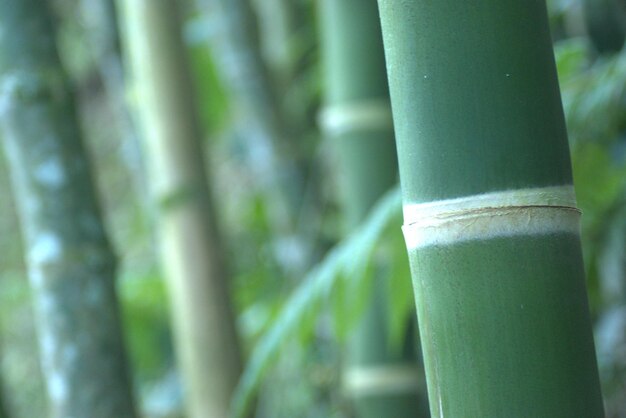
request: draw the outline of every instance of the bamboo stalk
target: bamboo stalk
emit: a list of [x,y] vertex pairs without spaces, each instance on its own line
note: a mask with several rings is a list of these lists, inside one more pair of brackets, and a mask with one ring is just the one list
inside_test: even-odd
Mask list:
[[[245,126],[245,134],[248,146],[256,149],[256,154],[261,157],[252,162],[258,179],[268,198],[265,202],[269,209],[269,221],[272,228],[282,235],[293,234],[302,225],[298,225],[306,190],[307,173],[297,154],[297,143],[290,138],[290,133],[281,111],[279,101],[274,90],[269,69],[262,56],[257,31],[257,20],[249,0],[197,0],[198,5],[211,16],[213,25],[210,43],[212,54],[217,64],[220,77],[230,93],[235,112]],[[310,237],[303,237],[307,242]]]
[[[349,229],[353,229],[362,222],[375,202],[397,182],[397,163],[379,16],[376,1],[350,0],[324,0],[320,2],[322,47],[326,85],[326,106],[321,115],[321,122],[327,138],[332,141],[339,158],[338,172],[342,187],[342,203]],[[379,276],[365,313],[351,336],[346,355],[348,365],[344,373],[344,390],[354,403],[358,416],[365,418],[380,418],[392,416],[396,418],[425,416],[426,403],[420,396],[422,373],[413,344],[408,344],[405,350],[391,348],[387,325],[388,308],[384,299],[385,285]],[[407,340],[412,340],[415,336],[411,334]]]
[[405,214],[404,230],[411,263],[432,416],[437,417],[603,417],[603,411],[580,248],[578,217],[573,189],[567,139],[544,1],[489,0],[480,2],[379,0],[394,114]]
[[[10,398],[6,395],[10,395],[6,389],[5,382],[5,371],[0,374],[0,418],[10,418],[11,416],[10,412],[11,410],[10,406],[7,401]],[[3,351],[0,351],[0,355],[4,354]]]
[[[132,176],[134,192],[145,206],[148,199],[146,181],[145,164],[142,158],[140,142],[138,135],[125,100],[124,66],[122,62],[122,56],[117,8],[114,0],[80,0],[81,18],[84,22],[89,49],[92,53],[92,58],[103,86],[103,91],[116,123],[116,129],[121,136],[120,159],[124,162]],[[149,214],[149,208],[144,208],[145,212]]]
[[235,327],[235,318],[229,295],[229,275],[222,251],[222,244],[209,184],[206,177],[199,123],[194,104],[193,89],[181,34],[176,0],[125,0],[120,4],[123,8],[128,47],[138,99],[138,111],[145,136],[152,190],[159,211],[158,217],[162,257],[170,292],[177,351],[186,391],[188,415],[194,418],[227,418],[232,393],[242,369],[240,349]]
[[115,259],[104,230],[69,87],[54,45],[55,36],[46,4],[35,0],[4,1],[0,2],[0,122],[22,229],[30,284],[33,291],[42,364],[52,416],[59,418],[88,418],[135,417],[130,379],[124,349],[115,286]]
[[583,3],[586,27],[589,37],[595,48],[599,53],[608,55],[617,53],[623,48],[626,35],[626,7],[623,2],[616,0],[584,0]]

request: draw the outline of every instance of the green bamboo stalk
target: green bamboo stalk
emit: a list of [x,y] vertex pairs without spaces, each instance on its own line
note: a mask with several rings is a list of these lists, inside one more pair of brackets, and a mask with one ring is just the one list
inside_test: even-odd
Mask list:
[[10,418],[6,404],[6,403],[3,396],[0,400],[0,418]]
[[579,212],[575,207],[567,139],[544,0],[487,0],[479,2],[379,0],[397,139],[405,218],[405,236],[410,257],[432,416],[437,417],[603,417],[603,409],[586,293],[579,237]]
[[287,0],[250,0],[258,18],[258,35],[262,57],[267,64],[273,79],[278,84],[289,81],[293,76],[292,72],[294,64],[293,51],[292,47],[297,17],[297,6],[293,1]]
[[61,418],[88,418],[135,417],[131,386],[124,349],[114,281],[115,275],[115,259],[104,230],[75,112],[73,100],[54,45],[54,32],[46,4],[35,0],[1,0],[0,5],[0,122],[22,228],[29,277],[34,297],[42,364],[51,408],[51,416]]
[[[342,188],[342,203],[349,229],[353,229],[363,221],[376,201],[397,182],[397,162],[379,15],[376,0],[324,0],[320,2],[322,46],[326,86],[326,105],[321,115],[321,123],[328,139],[332,140],[339,159],[338,170]],[[365,312],[349,342],[347,356],[348,365],[344,375],[344,386],[346,393],[353,401],[359,418],[380,418],[392,416],[396,418],[426,416],[427,404],[420,396],[420,387],[423,380],[414,345],[410,344],[404,349],[394,350],[389,340],[387,307],[384,298],[385,284],[377,277],[374,291]],[[408,340],[416,338],[412,334]]]
[[623,48],[626,35],[626,7],[622,1],[618,0],[584,0],[585,23],[589,37],[596,49],[601,54],[611,54],[619,52]]
[[10,409],[7,401],[8,397],[7,396],[7,392],[5,384],[4,373],[0,373],[0,418],[10,418],[11,414],[9,413]]
[[195,418],[227,418],[231,395],[242,369],[240,352],[235,327],[235,319],[229,293],[229,277],[224,258],[210,187],[206,177],[199,122],[196,113],[192,83],[180,30],[179,13],[176,0],[125,0],[118,4],[123,7],[126,38],[137,95],[138,112],[146,141],[147,160],[152,181],[152,192],[157,203],[163,264],[166,272],[172,303],[177,352],[186,388],[188,416]]

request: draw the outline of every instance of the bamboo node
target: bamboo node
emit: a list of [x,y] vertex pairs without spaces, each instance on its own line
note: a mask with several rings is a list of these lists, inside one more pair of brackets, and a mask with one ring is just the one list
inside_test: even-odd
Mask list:
[[503,191],[425,203],[404,205],[405,224],[403,229],[408,249],[439,245],[450,245],[466,241],[486,239],[507,236],[534,235],[560,233],[580,234],[579,222],[581,211],[577,208],[573,185]]
[[318,122],[323,132],[329,136],[336,136],[351,132],[376,131],[384,130],[393,131],[393,121],[390,102],[386,99],[370,99],[339,104],[329,105],[323,108],[318,115]]
[[345,371],[343,375],[343,390],[349,395],[353,397],[370,396],[378,396],[388,394],[418,393],[424,387],[424,377],[421,369],[414,364],[409,363],[375,366],[355,366]]

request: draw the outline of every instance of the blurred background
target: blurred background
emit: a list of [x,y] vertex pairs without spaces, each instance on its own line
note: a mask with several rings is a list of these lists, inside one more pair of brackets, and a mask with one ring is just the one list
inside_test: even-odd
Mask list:
[[[389,340],[399,345],[413,312],[413,297],[402,235],[398,189],[385,196],[355,232],[349,234],[341,206],[340,166],[330,141],[325,141],[317,120],[325,96],[321,60],[318,3],[314,0],[188,1],[179,1],[183,21],[182,36],[191,67],[209,182],[213,189],[215,207],[244,357],[247,361],[236,402],[253,402],[258,417],[353,418],[354,410],[341,385],[346,343],[373,290],[387,299]],[[56,20],[58,49],[75,93],[82,126],[107,229],[118,258],[117,284],[138,404],[145,418],[184,417],[180,374],[175,362],[167,289],[158,251],[155,211],[150,198],[150,180],[137,113],[144,103],[130,80],[124,30],[120,29],[112,0],[49,0]],[[626,53],[623,48],[626,31],[626,4],[621,0],[548,0],[553,39],[569,133],[577,197],[583,213],[583,245],[599,363],[608,417],[626,417]],[[37,348],[31,296],[23,262],[22,247],[5,158],[0,159],[0,373],[2,398],[10,418],[46,417],[46,399]],[[389,277],[383,289],[376,287],[373,274]]]

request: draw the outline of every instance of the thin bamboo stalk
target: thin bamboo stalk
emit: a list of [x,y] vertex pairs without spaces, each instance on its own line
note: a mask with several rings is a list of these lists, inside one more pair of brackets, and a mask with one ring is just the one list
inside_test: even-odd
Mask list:
[[[342,188],[342,204],[349,228],[353,229],[365,219],[373,204],[397,182],[397,162],[380,23],[376,1],[350,0],[322,0],[320,4],[321,18],[322,48],[326,85],[326,106],[321,115],[321,123],[328,139],[332,140],[339,159],[338,172]],[[385,298],[385,284],[380,277],[375,279],[374,291],[363,316],[350,339],[346,355],[348,365],[344,373],[344,387],[347,395],[353,400],[358,416],[365,418],[380,418],[392,416],[397,418],[426,416],[427,405],[424,399],[420,399],[420,388],[423,378],[414,345],[409,343],[405,349],[394,349],[390,343],[387,324],[388,308]],[[412,340],[416,337],[411,333],[407,340]]]
[[258,179],[262,184],[268,197],[265,204],[269,207],[270,226],[281,234],[292,234],[300,227],[298,223],[306,190],[307,174],[302,164],[298,159],[296,142],[292,141],[277,98],[268,68],[263,58],[257,33],[257,19],[249,0],[196,0],[203,10],[208,11],[213,20],[213,28],[210,43],[212,54],[217,64],[220,76],[230,93],[234,110],[247,129],[245,133],[251,148],[256,148],[259,158],[254,161]]
[[479,2],[379,0],[394,116],[405,211],[405,234],[411,263],[432,416],[437,417],[603,417],[603,411],[580,248],[578,217],[573,189],[567,139],[544,1],[488,0]]
[[0,1],[0,122],[24,239],[29,279],[33,291],[42,364],[53,418],[88,418],[135,417],[131,385],[123,343],[115,286],[115,259],[104,230],[69,87],[54,45],[55,36],[46,4],[35,0]]
[[201,140],[200,125],[195,110],[193,89],[184,46],[181,37],[177,0],[125,0],[119,5],[123,7],[127,43],[138,100],[138,111],[144,133],[153,195],[158,207],[158,217],[162,258],[170,291],[177,352],[184,380],[189,416],[195,418],[227,418],[232,393],[242,369],[241,357],[229,291],[229,275],[222,251],[222,244],[209,183],[206,176]]
[[[92,57],[103,85],[103,91],[117,126],[115,127],[121,136],[120,159],[125,162],[128,170],[132,175],[134,193],[144,205],[148,201],[147,188],[147,181],[145,171],[145,164],[142,158],[140,142],[138,135],[125,100],[125,91],[124,68],[120,40],[117,7],[114,0],[80,0],[81,17],[84,22],[89,48],[92,53]],[[145,213],[149,213],[149,208],[144,208]]]

